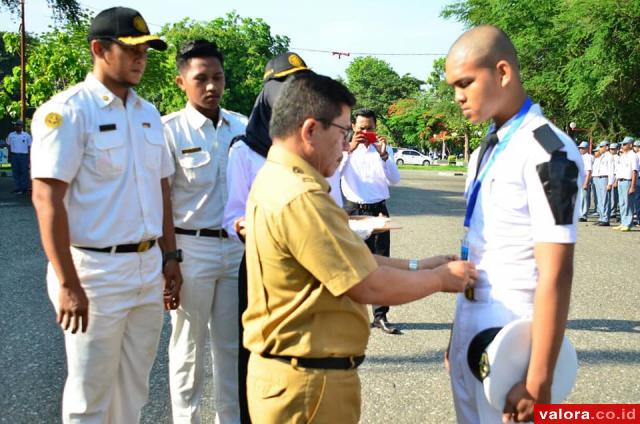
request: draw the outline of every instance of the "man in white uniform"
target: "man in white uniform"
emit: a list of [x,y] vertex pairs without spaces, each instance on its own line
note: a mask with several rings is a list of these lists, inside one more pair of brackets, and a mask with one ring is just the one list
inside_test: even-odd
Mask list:
[[200,423],[200,403],[205,383],[204,357],[207,334],[210,340],[215,386],[215,406],[218,423],[239,423],[237,371],[238,343],[238,269],[244,246],[238,241],[230,238],[223,228],[223,213],[227,198],[226,172],[229,147],[232,138],[245,133],[246,117],[221,108],[220,103],[225,87],[223,56],[214,43],[202,40],[187,42],[176,55],[178,71],[176,82],[186,94],[188,101],[184,109],[163,117],[167,142],[175,163],[176,172],[171,181],[171,194],[177,243],[183,257],[182,272],[185,278],[181,291],[181,306],[171,313],[172,331],[169,347],[170,388],[174,423]]
[[594,162],[593,171],[593,178],[596,184],[597,200],[597,208],[599,216],[597,226],[610,226],[611,204],[611,193],[614,181],[614,158],[608,150],[609,143],[605,139],[598,144],[599,151],[599,155]]
[[632,147],[633,137],[626,136],[622,142],[621,154],[617,163],[616,170],[616,182],[618,193],[620,212],[620,225],[613,228],[623,232],[629,232],[633,224],[633,205],[636,188],[637,177],[639,165],[637,155],[633,152]]
[[581,195],[580,222],[587,222],[587,216],[590,205],[591,191],[592,167],[595,158],[588,152],[589,143],[583,140],[578,147],[583,161],[583,165],[585,172],[585,178],[582,186]]
[[[458,297],[449,358],[455,408],[458,423],[491,423],[532,420],[534,403],[549,403],[551,379],[567,320],[573,269],[573,257],[578,209],[575,204],[578,191],[583,181],[582,162],[574,142],[542,115],[541,109],[528,98],[521,83],[516,52],[507,35],[496,27],[482,26],[467,31],[452,46],[446,59],[446,80],[455,89],[455,98],[467,119],[476,124],[489,120],[494,122],[482,148],[472,154],[467,183],[467,206],[465,243],[470,261],[476,265],[480,275],[475,289]],[[491,407],[484,395],[481,382],[474,377],[467,363],[467,349],[472,338],[486,328],[503,326],[513,320],[533,316],[531,358],[526,378],[511,389],[503,412]]]
[[[634,204],[635,224],[640,226],[640,178],[636,178],[636,185],[635,198],[633,204]],[[640,164],[640,139],[636,139],[633,144],[633,149]],[[640,169],[639,172],[640,175]]]
[[[166,43],[149,33],[145,21],[136,10],[117,7],[101,11],[93,20],[89,30],[93,69],[83,82],[57,95],[38,109],[33,119],[34,144],[32,154],[33,198],[44,248],[49,260],[47,282],[50,298],[57,312],[57,320],[64,331],[68,373],[62,401],[62,422],[67,423],[134,423],[139,421],[141,409],[147,399],[149,374],[155,357],[163,321],[163,298],[161,256],[158,243],[168,252],[176,251],[167,179],[174,171],[164,140],[160,116],[155,107],[138,96],[131,88],[139,83],[145,69],[148,47],[165,50]],[[173,260],[165,269],[165,305],[176,308],[181,280],[178,265]]]
[[16,130],[8,134],[6,141],[9,151],[9,158],[12,168],[12,174],[14,181],[14,189],[13,193],[18,194],[26,194],[29,188],[29,155],[32,142],[32,138],[27,132],[23,131],[23,121],[17,120],[14,124]]

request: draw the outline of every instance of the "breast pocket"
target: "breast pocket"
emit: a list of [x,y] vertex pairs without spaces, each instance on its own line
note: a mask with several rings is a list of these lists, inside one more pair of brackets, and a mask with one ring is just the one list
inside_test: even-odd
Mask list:
[[216,170],[210,152],[203,150],[182,154],[179,159],[180,166],[189,184],[195,186],[205,186],[214,183]]
[[145,142],[145,159],[144,159],[146,167],[152,170],[156,170],[161,166],[162,160],[162,151],[165,147],[165,142],[164,135],[161,129],[149,128],[144,128]]
[[530,219],[529,215],[528,202],[526,187],[523,182],[500,179],[492,179],[490,182],[490,191],[491,201],[495,211],[489,219],[495,219],[496,229],[505,234],[509,234],[515,237],[520,236],[519,231],[527,232]]
[[95,170],[97,174],[106,177],[114,177],[123,173],[126,167],[126,156],[125,141],[122,136],[116,131],[110,131],[106,132],[99,132],[95,133],[90,137],[93,141],[95,157]]

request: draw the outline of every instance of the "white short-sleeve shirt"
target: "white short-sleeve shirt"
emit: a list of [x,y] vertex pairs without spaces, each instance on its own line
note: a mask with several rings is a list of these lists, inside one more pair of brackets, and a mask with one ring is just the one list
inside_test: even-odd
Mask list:
[[32,144],[32,138],[29,134],[24,131],[18,133],[14,131],[9,134],[7,138],[7,143],[9,147],[11,153],[24,154],[29,153],[29,149]]
[[[507,146],[487,173],[482,183],[470,225],[468,237],[470,247],[469,258],[479,269],[478,287],[489,287],[501,289],[535,290],[538,273],[533,251],[535,244],[540,242],[563,243],[575,243],[578,208],[574,208],[572,224],[557,226],[536,169],[536,165],[549,161],[550,156],[534,137],[533,130],[547,123],[563,142],[568,159],[575,162],[579,172],[576,184],[578,190],[584,178],[583,162],[573,140],[550,123],[543,115],[538,105],[533,105],[519,128],[508,142]],[[477,149],[471,157],[467,181],[467,198],[476,174],[478,155]],[[498,137],[501,142],[512,122],[513,118],[498,130]]]
[[227,168],[230,142],[234,137],[245,133],[247,118],[240,114],[220,109],[219,118],[215,128],[212,121],[194,108],[188,102],[184,109],[163,117],[166,140],[174,161],[176,171],[171,181],[171,192],[174,222],[175,227],[193,230],[206,229],[220,229],[223,225],[223,214],[227,198]]
[[69,221],[71,245],[99,248],[159,238],[162,234],[162,202],[161,179],[173,174],[173,166],[165,143],[160,115],[155,107],[137,95],[131,88],[125,104],[90,73],[84,81],[55,96],[37,110],[32,121],[33,141],[31,160],[32,178],[61,180],[69,184],[65,202]]
[[633,151],[629,151],[621,155],[616,169],[616,178],[620,179],[631,180],[633,175],[634,171],[638,172],[639,163],[637,155]]
[[583,164],[585,172],[586,173],[593,170],[594,156],[588,153],[583,153],[582,156]]

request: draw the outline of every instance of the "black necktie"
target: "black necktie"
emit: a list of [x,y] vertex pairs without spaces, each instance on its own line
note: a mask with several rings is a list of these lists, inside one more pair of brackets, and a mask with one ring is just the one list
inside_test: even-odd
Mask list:
[[480,150],[478,159],[477,164],[475,179],[477,179],[480,169],[482,165],[483,158],[489,149],[494,147],[499,141],[496,131],[493,131],[487,135],[482,141],[480,146]]

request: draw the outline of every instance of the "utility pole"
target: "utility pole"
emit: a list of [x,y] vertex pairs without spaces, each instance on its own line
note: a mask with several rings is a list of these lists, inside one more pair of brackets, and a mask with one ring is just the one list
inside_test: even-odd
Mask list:
[[25,66],[26,44],[25,21],[25,0],[20,0],[21,8],[20,17],[21,15],[20,34],[21,39],[20,46],[20,65],[21,69],[20,86],[20,118],[23,122],[23,126],[24,125],[26,114],[26,72]]

